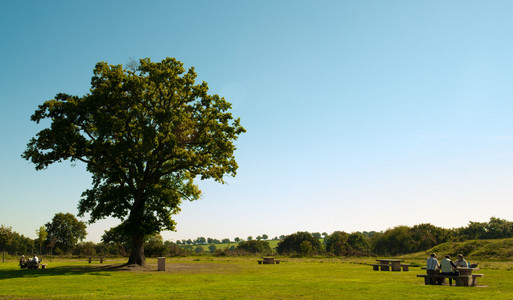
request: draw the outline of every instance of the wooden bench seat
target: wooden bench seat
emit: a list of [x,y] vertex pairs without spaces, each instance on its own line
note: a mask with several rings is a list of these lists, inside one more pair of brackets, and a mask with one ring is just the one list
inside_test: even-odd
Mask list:
[[258,264],[279,264],[280,262],[280,260],[257,260]]
[[101,264],[102,262],[103,264],[104,258],[100,258],[96,259],[88,258],[88,262],[91,263],[93,261],[100,261]]
[[372,264],[374,272],[375,271],[377,271],[381,269],[381,271],[389,271],[390,269],[390,265],[388,264]]
[[404,272],[405,271],[409,271],[409,266],[410,268],[411,264],[402,264],[400,265]]
[[418,274],[417,277],[422,278],[424,278],[425,282],[425,285],[435,285],[441,280],[445,281],[445,279],[454,279],[456,284],[456,286],[476,286],[478,277],[484,277],[484,274],[459,275],[444,275],[440,274],[432,275],[422,274]]

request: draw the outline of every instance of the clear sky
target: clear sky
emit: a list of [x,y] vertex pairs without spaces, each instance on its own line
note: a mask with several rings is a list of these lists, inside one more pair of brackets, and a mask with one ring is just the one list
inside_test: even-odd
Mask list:
[[[198,182],[204,194],[201,200],[185,203],[177,218],[177,231],[161,233],[166,240],[194,238],[201,236],[221,239],[266,234],[271,237],[301,231],[319,232],[384,230],[395,226],[428,223],[447,228],[465,226],[471,221],[488,221],[491,216],[513,220],[513,1],[297,1],[0,1],[0,223],[35,239],[35,229],[51,220],[56,212],[76,213],[80,194],[91,185],[91,179],[83,164],[61,163],[40,172],[20,157],[29,139],[42,128],[28,119],[39,104],[61,92],[82,96],[89,91],[93,67],[99,61],[123,65],[133,59],[150,57],[154,62],[173,56],[189,67],[194,66],[200,79],[208,82],[211,93],[217,93],[233,103],[233,114],[239,117],[247,131],[237,142],[238,175],[225,185],[209,182]],[[89,226],[87,240],[98,242],[104,231],[117,224],[116,220],[105,220]]]

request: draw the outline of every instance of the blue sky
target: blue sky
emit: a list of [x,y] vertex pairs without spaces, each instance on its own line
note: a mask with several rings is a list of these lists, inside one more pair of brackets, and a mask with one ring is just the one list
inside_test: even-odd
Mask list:
[[[225,185],[209,182],[198,182],[204,194],[200,201],[183,203],[176,232],[162,232],[163,238],[171,240],[199,237],[230,238],[267,234],[271,237],[298,231],[320,232],[385,230],[394,226],[428,223],[448,228],[468,225],[468,221],[487,221],[492,216],[513,220],[512,182],[513,176],[513,22],[513,1],[299,1],[14,1],[0,3],[0,99],[2,106],[0,113],[0,222],[27,236],[35,237],[35,230],[49,221],[57,211],[75,213],[81,193],[90,186],[91,180],[83,165],[63,163],[36,173],[34,166],[20,157],[29,139],[42,128],[28,120],[38,105],[62,92],[81,96],[88,92],[94,63],[126,64],[132,59],[149,57],[154,61],[173,56],[189,67],[194,66],[201,80],[207,81],[211,90],[233,103],[233,114],[239,117],[247,131],[237,142],[238,175]],[[88,240],[99,241],[103,231],[118,223],[110,219],[88,226]]]

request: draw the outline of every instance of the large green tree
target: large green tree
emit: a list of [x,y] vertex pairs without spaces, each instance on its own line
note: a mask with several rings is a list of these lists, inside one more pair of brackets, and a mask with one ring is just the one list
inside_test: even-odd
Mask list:
[[73,214],[69,213],[56,213],[51,222],[45,224],[47,235],[47,241],[51,241],[54,245],[57,248],[64,253],[69,253],[77,243],[85,238],[87,233],[86,230],[86,224],[83,222],[78,220]]
[[208,83],[195,84],[196,75],[193,67],[186,72],[182,63],[170,57],[156,63],[148,59],[141,59],[138,66],[131,65],[129,69],[101,62],[96,65],[89,94],[80,97],[61,94],[39,106],[31,118],[35,123],[50,118],[50,127],[42,130],[29,143],[23,157],[33,162],[38,170],[61,160],[81,161],[87,164],[87,169],[93,176],[93,187],[84,192],[79,204],[79,215],[90,214],[90,222],[112,216],[121,220],[120,230],[130,236],[132,244],[129,263],[144,265],[144,237],[165,230],[174,230],[175,224],[171,216],[179,212],[182,200],[197,200],[201,193],[194,181],[195,178],[212,179],[224,184],[224,175],[235,175],[238,167],[234,157],[235,141],[239,135],[245,131],[238,118],[234,119],[230,112],[231,104],[218,95],[208,95]]

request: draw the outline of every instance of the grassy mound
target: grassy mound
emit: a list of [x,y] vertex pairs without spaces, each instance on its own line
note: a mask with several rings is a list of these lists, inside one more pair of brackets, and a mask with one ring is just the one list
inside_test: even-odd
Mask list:
[[440,255],[444,255],[448,254],[454,257],[460,253],[467,257],[494,259],[513,259],[513,238],[508,239],[486,240],[472,240],[461,242],[449,242],[438,245],[426,251],[403,256],[410,258],[424,258],[431,253],[436,253]]

